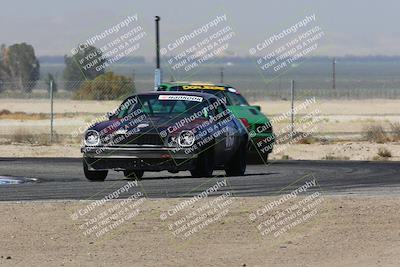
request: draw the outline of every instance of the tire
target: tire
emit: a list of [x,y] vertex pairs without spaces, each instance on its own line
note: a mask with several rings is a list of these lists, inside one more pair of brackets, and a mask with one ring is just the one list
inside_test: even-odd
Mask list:
[[107,170],[103,171],[92,171],[88,169],[88,166],[85,160],[83,160],[83,164],[84,174],[87,179],[91,181],[103,181],[106,179],[108,172]]
[[264,159],[266,164],[267,163],[268,163],[269,154],[271,153],[266,153]]
[[140,170],[124,170],[123,172],[125,177],[133,180],[141,180],[142,176],[143,178],[144,171]]
[[247,151],[246,147],[242,145],[237,151],[227,164],[225,166],[225,171],[227,176],[243,176],[246,170],[246,159]]
[[196,161],[194,169],[190,171],[192,176],[193,177],[197,178],[202,177],[211,177],[214,170],[214,159],[213,148],[209,148],[204,151],[204,152],[200,153]]

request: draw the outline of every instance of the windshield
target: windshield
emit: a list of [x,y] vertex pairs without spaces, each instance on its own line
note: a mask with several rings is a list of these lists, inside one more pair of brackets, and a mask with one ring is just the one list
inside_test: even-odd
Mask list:
[[238,93],[237,93],[229,92],[229,91],[225,93],[228,95],[229,102],[230,100],[231,105],[243,105],[247,106],[249,105],[245,98],[241,95]]
[[[240,106],[248,106],[249,104],[243,96],[237,92],[236,91],[236,90],[232,88],[220,87],[216,87],[215,85],[215,88],[222,88],[222,90],[220,89],[186,89],[183,87],[190,87],[188,86],[172,86],[169,91],[189,91],[202,92],[212,94],[220,98],[226,98],[227,102],[227,105]],[[193,88],[200,87],[202,86],[193,86]],[[233,92],[228,90],[232,90],[236,92]]]
[[207,106],[207,101],[200,96],[184,95],[166,95],[142,95],[131,98],[129,98],[121,104],[118,114],[118,118],[123,118],[129,114],[134,113],[140,110],[140,113],[143,113],[149,116],[154,116],[177,117],[186,116],[198,112],[202,118],[208,118],[209,114],[204,108]]

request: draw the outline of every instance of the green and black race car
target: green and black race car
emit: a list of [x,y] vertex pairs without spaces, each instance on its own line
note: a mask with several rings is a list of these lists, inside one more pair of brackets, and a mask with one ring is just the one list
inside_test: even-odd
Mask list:
[[220,98],[225,98],[228,109],[234,114],[236,118],[240,119],[244,125],[248,130],[250,134],[251,140],[250,152],[253,154],[258,154],[266,162],[268,159],[268,155],[272,152],[275,138],[270,120],[261,112],[260,106],[251,106],[239,92],[239,91],[227,84],[214,84],[198,82],[170,82],[166,83],[163,83],[159,86],[158,91],[194,91],[208,93],[218,96]]

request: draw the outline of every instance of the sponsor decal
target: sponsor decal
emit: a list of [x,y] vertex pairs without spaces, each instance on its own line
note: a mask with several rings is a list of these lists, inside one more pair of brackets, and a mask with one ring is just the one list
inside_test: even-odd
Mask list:
[[159,95],[158,99],[161,100],[178,100],[189,101],[202,102],[203,100],[203,98],[198,96],[180,95]]
[[209,90],[225,90],[225,87],[220,86],[204,85],[186,85],[181,87],[183,88],[181,89],[188,90],[200,90],[204,89]]
[[226,134],[226,135],[225,141],[226,149],[230,150],[233,146],[234,145],[235,137],[234,132],[229,128]]

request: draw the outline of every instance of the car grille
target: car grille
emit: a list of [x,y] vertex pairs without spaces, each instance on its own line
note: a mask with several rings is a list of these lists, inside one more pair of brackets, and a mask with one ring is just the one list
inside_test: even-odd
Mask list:
[[[121,144],[132,145],[164,145],[164,141],[163,140],[160,136],[159,134],[136,134],[132,135],[127,138],[123,138],[122,141],[121,141],[117,143],[116,141],[115,145]],[[114,137],[115,141],[119,135],[118,135]]]

